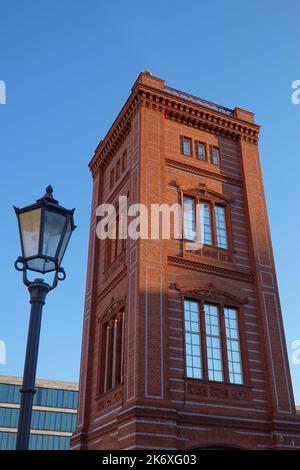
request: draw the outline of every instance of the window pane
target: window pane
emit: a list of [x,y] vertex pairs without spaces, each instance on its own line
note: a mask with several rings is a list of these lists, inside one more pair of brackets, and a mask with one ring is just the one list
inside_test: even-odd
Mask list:
[[10,433],[3,433],[3,435],[1,445],[1,450],[7,450],[8,434]]
[[45,430],[50,430],[51,428],[50,429],[51,416],[51,412],[45,412]]
[[43,254],[47,256],[47,255],[51,257],[55,257],[58,245],[60,241],[63,231],[66,219],[65,215],[64,215],[46,210],[44,214],[44,222],[43,245]]
[[59,438],[60,437],[56,436],[54,438],[54,449],[57,450],[59,449]]
[[228,359],[229,377],[231,383],[243,384],[243,379],[241,363],[240,347],[238,329],[237,310],[233,308],[226,307],[224,311],[226,334],[227,353]]
[[42,404],[42,393],[43,389],[41,388],[37,388],[37,392],[34,396],[34,405],[36,405],[41,406]]
[[55,430],[60,431],[61,429],[61,423],[62,413],[55,413],[56,415],[56,423]]
[[61,408],[63,405],[63,390],[59,390],[58,392],[57,407]]
[[223,370],[222,363],[221,344],[220,335],[219,320],[219,316],[218,307],[215,305],[205,303],[204,307],[205,315],[206,339],[207,347],[208,369],[208,376],[209,380],[219,381],[223,381]]
[[70,392],[65,390],[64,393],[63,406],[64,408],[68,408],[69,406],[69,401],[70,397],[69,394]]
[[213,148],[212,151],[212,163],[215,164],[219,164],[219,149],[217,148]]
[[78,392],[72,392],[74,395],[74,406],[73,404],[74,409],[77,409],[78,407]]
[[15,433],[8,433],[7,450],[13,450],[15,445],[15,435],[16,437]]
[[71,415],[66,414],[68,413],[62,413],[61,428],[62,431],[66,431],[70,430],[69,423],[68,424],[69,418]]
[[50,428],[51,430],[55,430],[56,428],[55,429],[56,414],[55,412],[51,412],[48,414],[51,414],[50,419]]
[[0,384],[0,402],[6,402],[5,396],[6,394],[6,388],[7,386],[3,384]]
[[191,155],[191,141],[188,139],[183,139],[183,154],[185,155],[189,155],[187,156]]
[[13,403],[20,403],[20,386],[14,386],[14,390]]
[[43,411],[37,411],[38,414],[39,412],[39,427],[38,429],[44,430],[45,428],[45,412]]
[[48,402],[48,393],[49,389],[45,388],[40,389],[42,390],[42,394],[41,403],[43,406],[47,406]]
[[205,147],[205,145],[201,143],[198,143],[197,146],[197,155],[199,159],[203,161],[204,160],[206,160]]
[[184,200],[184,237],[185,239],[195,241],[196,237],[196,233],[195,212],[195,208],[194,199],[185,197]]
[[39,419],[38,411],[34,410],[32,413],[31,428],[34,429],[38,429],[38,417]]
[[201,237],[202,243],[208,245],[212,245],[212,235],[211,222],[210,207],[208,203],[200,203],[200,215]]
[[227,249],[228,248],[227,235],[226,229],[225,208],[222,206],[215,205],[215,210],[216,227],[217,237],[217,246],[221,248]]
[[53,398],[53,405],[51,406],[57,407],[58,395],[58,390],[54,389],[53,391],[53,395],[52,400]]
[[48,389],[47,398],[47,406],[51,406],[49,407],[53,406],[53,389]]
[[185,340],[186,350],[186,373],[188,377],[202,379],[202,361],[201,356],[200,333],[199,311],[199,307],[197,302],[190,300],[186,299],[184,302],[185,326],[185,334],[186,342]]
[[13,401],[14,391],[14,387],[13,385],[9,385],[8,390],[8,403],[12,403]]

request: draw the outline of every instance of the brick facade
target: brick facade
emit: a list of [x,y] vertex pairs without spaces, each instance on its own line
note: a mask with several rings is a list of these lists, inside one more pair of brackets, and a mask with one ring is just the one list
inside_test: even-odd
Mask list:
[[[258,150],[259,127],[254,122],[254,114],[237,108],[230,110],[167,87],[163,81],[143,72],[138,78],[127,101],[104,139],[99,145],[90,163],[94,182],[81,368],[78,421],[72,444],[73,449],[187,449],[215,446],[249,449],[300,449],[300,421],[296,415],[282,320]],[[103,202],[116,203],[119,195],[129,196],[129,204],[180,203],[185,193],[211,199],[213,204],[222,201],[226,207],[228,236],[228,250],[206,245],[201,252],[187,252],[184,240],[127,240],[126,249],[105,269],[105,242],[96,238],[96,207]],[[185,361],[183,302],[185,297],[234,305],[238,310],[244,384],[235,384],[185,378]],[[102,365],[100,359],[103,324],[111,313],[121,308],[125,311],[123,382],[102,394],[99,383]],[[196,141],[204,142],[208,155],[213,147],[220,148],[220,166],[194,157]],[[192,140],[192,156],[182,155],[180,140],[182,136]],[[115,170],[125,151],[127,160],[124,168]],[[112,171],[118,171],[118,180],[112,183]]]

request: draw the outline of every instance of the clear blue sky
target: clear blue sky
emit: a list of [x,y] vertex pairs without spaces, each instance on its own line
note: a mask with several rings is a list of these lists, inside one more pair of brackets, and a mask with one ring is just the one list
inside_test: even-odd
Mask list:
[[[147,68],[172,86],[229,107],[239,106],[255,112],[257,123],[262,125],[260,149],[287,340],[290,358],[292,341],[300,339],[299,276],[300,254],[299,250],[300,150],[300,107],[291,103],[291,81],[300,79],[299,60],[299,32],[300,2],[295,0],[285,1],[186,1],[168,0],[107,2],[94,0],[76,1],[0,0],[0,80],[5,80],[7,88],[7,105],[0,105],[0,174],[1,228],[0,339],[7,343],[7,366],[0,365],[0,374],[22,374],[29,313],[28,294],[13,266],[14,260],[20,253],[16,221],[12,206],[29,204],[42,194],[46,185],[51,183],[59,200],[68,207],[76,207],[76,221],[78,225],[64,262],[68,277],[48,298],[43,320],[38,371],[38,377],[72,380],[78,380],[92,180],[87,165],[94,149],[109,127],[127,96],[139,72]],[[300,405],[300,365],[291,365],[297,401]]]

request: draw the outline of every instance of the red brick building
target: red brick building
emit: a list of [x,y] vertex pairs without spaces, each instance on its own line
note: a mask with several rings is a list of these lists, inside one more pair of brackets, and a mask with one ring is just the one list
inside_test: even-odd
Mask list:
[[[90,163],[94,183],[81,369],[78,423],[72,442],[73,449],[189,449],[213,446],[248,449],[300,449],[300,421],[296,414],[284,334],[258,150],[259,128],[252,113],[238,108],[230,110],[166,86],[164,81],[143,72],[138,78],[129,97],[106,136],[99,144]],[[129,204],[182,204],[184,211],[184,239],[100,241],[96,235],[96,207],[106,201],[117,206],[119,195],[128,196]],[[187,251],[187,244],[195,235],[196,212],[200,206],[205,246],[199,251]]]

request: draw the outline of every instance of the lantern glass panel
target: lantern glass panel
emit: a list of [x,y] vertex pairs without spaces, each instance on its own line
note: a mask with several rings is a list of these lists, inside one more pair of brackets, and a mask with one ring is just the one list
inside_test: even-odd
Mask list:
[[44,256],[48,256],[54,258],[56,257],[57,251],[61,238],[63,234],[66,220],[66,216],[49,210],[45,210],[44,214],[43,227],[43,244],[42,253]]
[[40,208],[32,210],[24,212],[19,215],[20,226],[21,232],[24,256],[25,258],[39,255],[38,254],[40,234],[41,212]]
[[67,227],[62,244],[58,256],[58,264],[60,265],[70,238],[72,233],[72,229],[70,217],[67,224]]

